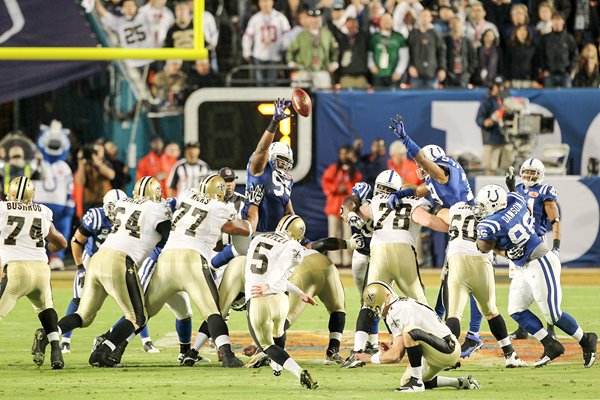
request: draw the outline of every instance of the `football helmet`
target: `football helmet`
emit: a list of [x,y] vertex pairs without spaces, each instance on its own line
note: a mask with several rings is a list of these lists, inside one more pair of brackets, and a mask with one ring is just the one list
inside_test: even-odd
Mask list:
[[35,187],[33,183],[30,178],[24,176],[20,176],[12,179],[9,184],[8,194],[7,197],[9,201],[32,202],[35,196]]
[[225,201],[226,186],[225,181],[220,175],[216,174],[210,174],[202,179],[199,185],[199,193],[203,196],[221,201]]
[[159,182],[154,177],[150,176],[145,176],[137,180],[133,190],[133,195],[135,199],[141,198],[145,198],[149,199],[153,201],[160,201],[162,196],[162,190]]
[[104,195],[103,200],[103,208],[107,216],[112,222],[114,214],[115,203],[119,200],[126,198],[126,193],[119,189],[111,189]]
[[[432,161],[436,161],[438,158],[446,156],[445,152],[440,146],[434,145],[427,145],[422,148],[423,154],[424,152],[425,157]],[[419,164],[416,173],[421,180],[425,180],[429,175]]]
[[375,181],[374,196],[381,195],[388,195],[395,192],[399,190],[403,184],[402,179],[399,174],[394,171],[395,170],[390,169],[382,172],[377,176]]
[[545,173],[545,167],[542,161],[538,159],[532,158],[524,161],[520,168],[520,176],[525,186],[526,187],[530,187],[536,184],[541,184],[543,180]]
[[500,186],[493,184],[482,187],[479,191],[475,199],[474,215],[479,220],[487,217],[507,207],[507,191]]
[[269,150],[269,160],[273,166],[276,170],[281,171],[288,173],[293,167],[293,153],[290,147],[284,143],[280,142],[275,142],[270,145]]
[[381,315],[385,307],[393,301],[397,299],[398,297],[389,284],[382,281],[373,281],[364,288],[363,295],[363,305],[378,315]]
[[288,234],[295,240],[299,241],[303,239],[306,231],[306,226],[304,220],[299,216],[290,214],[283,217],[279,222],[276,228],[276,232],[284,232]]

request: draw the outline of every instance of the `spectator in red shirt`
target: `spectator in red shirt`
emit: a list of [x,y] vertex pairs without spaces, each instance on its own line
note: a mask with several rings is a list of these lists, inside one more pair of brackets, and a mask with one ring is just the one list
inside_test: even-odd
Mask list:
[[[326,196],[325,213],[328,219],[328,228],[329,236],[347,240],[351,238],[351,233],[349,225],[344,223],[340,216],[340,209],[345,198],[350,194],[354,184],[362,180],[362,174],[356,169],[355,162],[355,157],[351,146],[343,146],[338,151],[338,161],[330,165],[323,174],[321,182],[322,189]],[[336,265],[347,266],[351,265],[352,252],[347,250],[341,251],[330,252],[329,257]]]
[[172,163],[169,156],[163,152],[164,143],[161,137],[153,136],[150,142],[150,150],[148,154],[139,161],[136,173],[136,181],[144,176],[153,176],[160,182],[163,193],[163,197],[166,196],[166,182]]
[[404,184],[410,184],[419,185],[423,181],[418,177],[417,172],[418,166],[412,161],[407,158],[407,151],[404,145],[399,141],[395,141],[390,144],[389,151],[388,169],[393,169],[400,175]]

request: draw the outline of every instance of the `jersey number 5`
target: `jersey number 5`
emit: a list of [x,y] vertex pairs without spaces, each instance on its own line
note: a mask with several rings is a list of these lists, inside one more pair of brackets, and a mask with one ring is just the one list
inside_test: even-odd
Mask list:
[[252,273],[262,275],[266,272],[268,265],[268,261],[266,253],[273,248],[274,245],[262,242],[256,246],[251,262],[250,268]]

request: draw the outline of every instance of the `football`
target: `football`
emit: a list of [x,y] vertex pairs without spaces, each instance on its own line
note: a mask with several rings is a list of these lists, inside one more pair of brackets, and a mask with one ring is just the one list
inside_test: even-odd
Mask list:
[[300,88],[296,88],[293,92],[291,100],[292,100],[292,105],[295,111],[300,115],[307,118],[310,114],[312,109],[312,102],[310,96],[304,90]]

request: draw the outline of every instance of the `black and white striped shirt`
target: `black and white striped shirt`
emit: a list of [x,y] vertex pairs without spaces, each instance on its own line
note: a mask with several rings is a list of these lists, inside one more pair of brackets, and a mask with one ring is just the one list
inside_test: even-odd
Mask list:
[[199,160],[194,166],[186,161],[185,157],[173,165],[167,180],[167,188],[176,189],[179,194],[188,188],[192,187],[197,188],[201,179],[201,178],[209,174],[210,170],[208,165],[205,161]]

